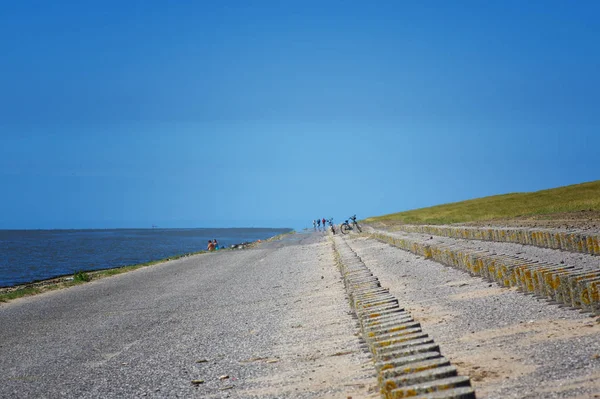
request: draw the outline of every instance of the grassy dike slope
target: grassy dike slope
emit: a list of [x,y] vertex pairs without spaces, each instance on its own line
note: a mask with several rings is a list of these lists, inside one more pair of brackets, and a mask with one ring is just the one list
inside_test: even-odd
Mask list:
[[423,208],[364,219],[366,223],[390,225],[399,224],[440,224],[463,223],[509,219],[519,217],[534,217],[551,219],[553,215],[584,211],[600,211],[600,180],[589,182],[533,192],[504,194]]

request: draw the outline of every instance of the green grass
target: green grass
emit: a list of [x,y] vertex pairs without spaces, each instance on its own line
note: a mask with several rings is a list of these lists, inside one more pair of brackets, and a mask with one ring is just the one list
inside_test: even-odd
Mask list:
[[73,281],[78,282],[87,282],[91,281],[91,277],[88,273],[81,271],[79,271],[73,275]]
[[491,221],[497,219],[504,219],[527,216],[536,216],[541,218],[545,215],[586,210],[600,211],[600,180],[591,182],[526,193],[514,193],[499,195],[440,205],[380,216],[367,218],[365,223],[402,224],[440,224],[461,223],[479,221]]
[[277,240],[280,240],[290,235],[295,234],[296,234],[296,232],[295,230],[291,230],[291,231],[274,236],[269,238],[264,241],[269,242]]

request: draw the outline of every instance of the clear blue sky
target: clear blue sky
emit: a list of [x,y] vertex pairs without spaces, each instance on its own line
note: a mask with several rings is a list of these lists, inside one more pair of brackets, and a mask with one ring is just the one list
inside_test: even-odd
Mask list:
[[355,213],[361,218],[500,193],[536,190],[600,179],[600,1],[232,1],[216,2],[118,1],[28,1],[2,2],[0,16],[0,228],[175,227],[306,227],[317,217],[333,217],[337,222]]

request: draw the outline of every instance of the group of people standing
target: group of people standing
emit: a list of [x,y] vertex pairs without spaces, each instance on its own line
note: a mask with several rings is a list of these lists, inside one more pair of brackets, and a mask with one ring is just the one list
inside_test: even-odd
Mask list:
[[[321,226],[323,227],[323,231],[325,231],[326,227],[326,222],[327,224],[328,220],[324,218],[320,219],[313,220],[313,227],[316,231],[317,230],[321,231]],[[330,225],[332,225],[332,220],[333,219],[329,220]]]

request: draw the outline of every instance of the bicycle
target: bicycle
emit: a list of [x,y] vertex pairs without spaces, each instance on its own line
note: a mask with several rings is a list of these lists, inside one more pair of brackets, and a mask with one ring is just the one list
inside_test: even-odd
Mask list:
[[362,230],[358,223],[357,223],[356,219],[356,215],[354,215],[351,217],[350,218],[352,221],[353,226],[355,226],[358,231],[361,232],[362,232]]
[[358,232],[362,232],[362,230],[358,223],[356,221],[356,215],[350,217],[350,220],[352,220],[352,224],[351,226],[347,219],[340,225],[340,229],[343,234],[347,234],[348,233],[355,228]]

